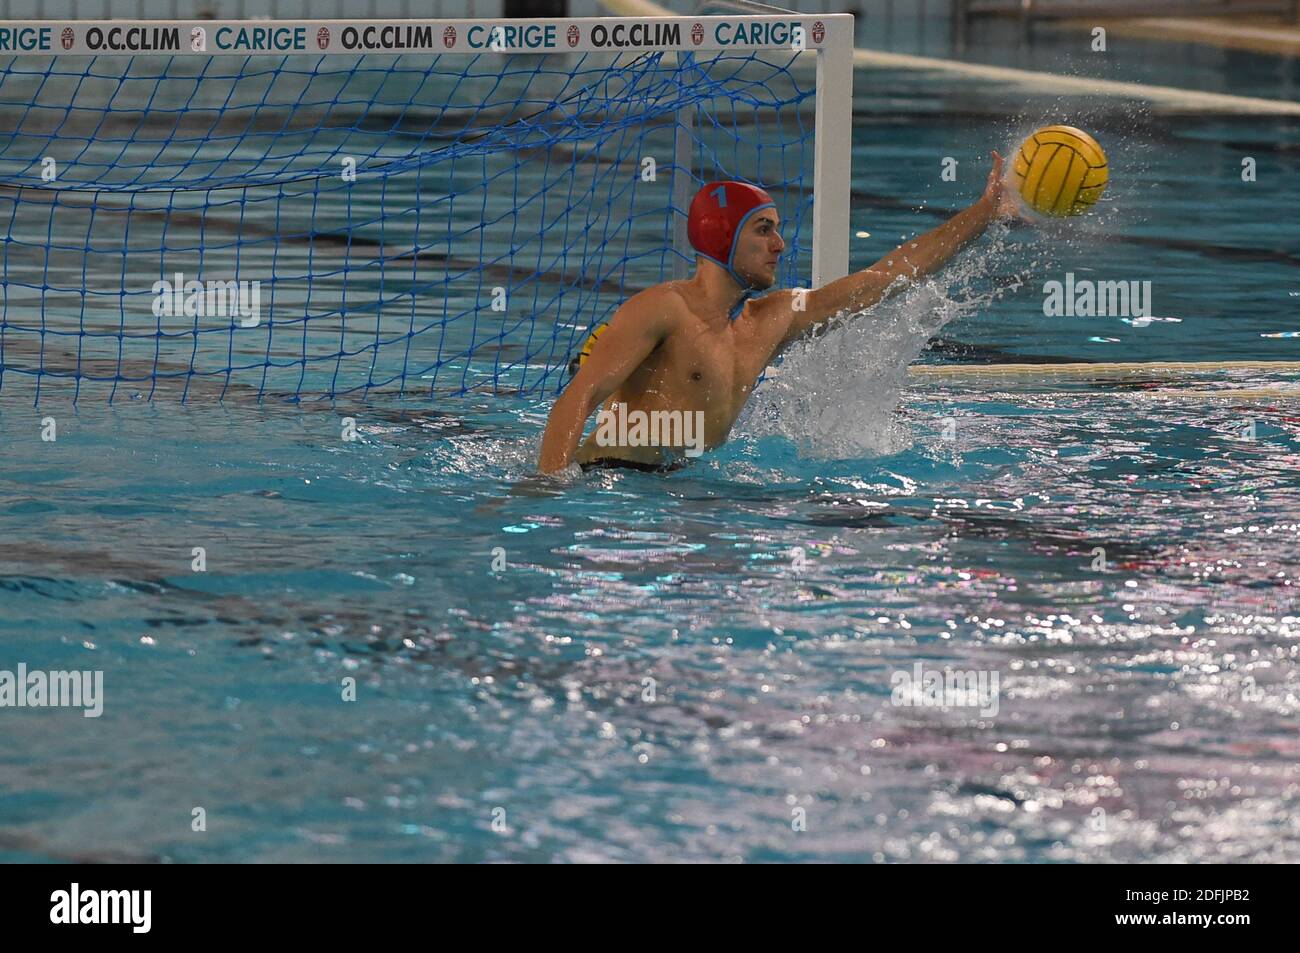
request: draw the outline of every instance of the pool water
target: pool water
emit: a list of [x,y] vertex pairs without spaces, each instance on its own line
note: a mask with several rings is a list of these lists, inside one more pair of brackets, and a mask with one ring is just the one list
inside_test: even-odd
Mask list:
[[[1297,123],[1263,117],[1163,115],[1128,103],[1036,97],[930,74],[865,71],[856,76],[852,264],[861,268],[978,194],[989,148],[1007,148],[1039,122],[1065,118],[1094,131],[1110,151],[1113,186],[1095,215],[1065,227],[997,229],[934,281],[795,349],[761,386],[727,446],[670,477],[604,471],[558,483],[532,476],[550,397],[467,396],[429,400],[380,394],[340,404],[243,400],[41,400],[7,382],[0,396],[0,668],[103,670],[106,708],[97,720],[66,710],[0,710],[0,858],[8,860],[334,861],[461,860],[1300,861],[1299,666],[1300,409],[1294,400],[1206,397],[1206,390],[1283,387],[1290,381],[1239,370],[1199,380],[1032,380],[937,384],[901,374],[908,360],[1296,360],[1300,317]],[[1042,283],[1070,272],[1103,280],[1151,280],[1155,321],[1044,317]],[[899,704],[894,687],[916,667],[998,675],[997,711]],[[1258,158],[1258,181],[1240,181],[1241,155]],[[941,157],[958,158],[958,182],[939,180]]]

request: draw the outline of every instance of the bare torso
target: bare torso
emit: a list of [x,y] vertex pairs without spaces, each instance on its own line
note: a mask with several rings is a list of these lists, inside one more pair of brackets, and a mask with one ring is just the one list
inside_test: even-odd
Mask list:
[[[702,413],[704,449],[711,449],[724,443],[765,366],[769,363],[789,324],[779,318],[782,311],[788,316],[789,292],[778,292],[747,303],[733,322],[724,315],[700,312],[680,289],[682,282],[670,282],[647,291],[672,317],[672,330],[606,401],[602,411],[614,412],[616,404],[625,404],[625,412],[677,411]],[[600,443],[598,427],[579,448],[576,458],[581,463],[601,458],[615,458],[647,463],[664,463],[682,455],[682,447],[671,447]]]

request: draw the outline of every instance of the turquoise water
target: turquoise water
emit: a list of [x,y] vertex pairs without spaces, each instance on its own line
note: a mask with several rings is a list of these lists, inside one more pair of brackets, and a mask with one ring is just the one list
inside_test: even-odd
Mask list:
[[[105,714],[0,709],[0,855],[6,859],[231,861],[554,860],[1267,861],[1300,859],[1296,742],[1300,421],[1294,401],[1170,397],[1157,391],[1286,386],[1290,380],[1240,371],[1197,382],[1087,380],[939,386],[902,380],[899,368],[936,335],[944,344],[920,360],[1298,359],[1296,339],[1263,336],[1298,329],[1297,123],[1259,117],[1165,116],[1127,104],[1028,97],[942,76],[871,71],[856,76],[853,232],[852,263],[861,268],[978,194],[986,155],[1044,120],[1067,118],[1094,131],[1111,152],[1113,186],[1096,215],[1064,227],[992,233],[937,280],[795,351],[762,386],[727,446],[671,477],[601,472],[560,485],[531,478],[550,397],[372,398],[338,405],[205,399],[42,399],[7,378],[0,399],[0,667],[102,669]],[[1042,283],[1070,272],[1103,280],[1151,280],[1157,322],[1044,317]],[[916,665],[999,675],[998,712],[893,705],[891,685]],[[1241,155],[1258,157],[1258,182],[1240,182]],[[939,180],[941,157],[958,159],[958,182]],[[41,441],[42,417],[56,418],[58,440]],[[359,440],[340,439],[345,416],[356,418]],[[206,572],[192,572],[193,547],[205,548]],[[205,808],[207,831],[190,829],[194,808]],[[343,678],[356,679],[356,701],[342,701]]]

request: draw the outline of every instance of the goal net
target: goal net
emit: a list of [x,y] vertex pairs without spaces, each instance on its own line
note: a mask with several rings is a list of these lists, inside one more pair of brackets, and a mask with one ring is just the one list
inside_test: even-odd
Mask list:
[[567,363],[589,332],[641,288],[687,273],[694,257],[685,241],[685,207],[700,184],[719,177],[762,184],[777,200],[788,248],[778,276],[781,286],[814,286],[846,272],[852,18],[791,16],[485,21],[111,21],[0,23],[0,216],[6,232],[0,263],[0,392],[104,399],[249,395],[267,399],[364,398],[374,392],[551,394],[564,385]]

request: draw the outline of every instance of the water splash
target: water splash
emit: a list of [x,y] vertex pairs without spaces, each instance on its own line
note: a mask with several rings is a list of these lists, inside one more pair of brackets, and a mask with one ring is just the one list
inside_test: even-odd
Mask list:
[[907,380],[907,368],[934,334],[957,318],[978,313],[994,301],[1024,285],[1025,275],[1019,272],[988,288],[995,266],[1006,260],[1008,227],[1000,223],[993,226],[979,248],[968,250],[941,272],[864,311],[838,315],[824,333],[794,343],[756,391],[737,425],[737,437],[753,439],[776,435],[791,440],[804,455],[823,460],[898,453],[912,444],[911,430],[895,412]]

